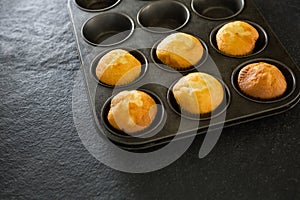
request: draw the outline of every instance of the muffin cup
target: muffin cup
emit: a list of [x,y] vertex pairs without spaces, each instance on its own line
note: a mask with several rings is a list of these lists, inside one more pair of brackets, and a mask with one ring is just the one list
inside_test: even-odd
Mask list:
[[96,70],[98,63],[103,56],[114,49],[111,49],[101,53],[97,55],[94,59],[91,64],[90,71],[90,73],[93,79],[98,83],[103,86],[111,88],[118,88],[131,86],[137,82],[142,79],[147,71],[148,67],[148,62],[146,57],[141,51],[133,49],[125,48],[120,47],[115,49],[120,49],[128,51],[131,55],[133,55],[136,59],[140,61],[141,65],[141,72],[139,76],[133,81],[123,85],[111,85],[101,82],[96,75]]
[[121,43],[127,39],[131,36],[134,30],[134,23],[132,19],[128,16],[124,14],[112,12],[113,13],[102,13],[95,16],[87,20],[84,24],[81,32],[83,37],[86,42],[92,45],[97,46],[109,46]]
[[193,11],[198,15],[203,18],[211,20],[223,20],[231,18],[239,14],[244,8],[245,3],[244,0],[192,0],[191,5]]
[[181,28],[186,25],[189,19],[190,15],[189,11],[185,5],[179,2],[175,1],[159,1],[153,2],[148,4],[139,10],[137,17],[138,24],[143,28],[151,32],[161,33],[165,33],[177,30]]
[[160,68],[167,71],[172,72],[180,72],[184,73],[192,71],[196,68],[201,67],[206,61],[208,57],[208,50],[207,46],[203,40],[199,38],[197,38],[201,43],[203,47],[203,54],[201,58],[196,64],[191,66],[187,68],[177,68],[169,66],[163,63],[162,62],[157,56],[156,51],[157,47],[159,44],[164,38],[155,43],[151,49],[151,58],[154,64]]
[[234,58],[243,58],[248,57],[259,54],[260,53],[265,49],[268,44],[268,36],[265,30],[259,25],[253,22],[246,20],[235,20],[237,21],[241,21],[249,23],[252,26],[258,31],[259,35],[259,37],[255,44],[255,46],[253,50],[250,54],[244,55],[239,56],[229,55],[219,50],[217,45],[216,36],[219,29],[229,22],[224,22],[226,23],[221,24],[213,29],[210,34],[210,43],[213,48],[219,53],[226,56]]
[[114,96],[110,97],[104,104],[102,108],[101,115],[101,119],[104,126],[109,132],[118,137],[125,138],[130,138],[134,137],[139,138],[148,138],[156,135],[163,128],[162,124],[166,121],[163,119],[167,118],[164,116],[166,115],[162,100],[154,93],[148,90],[143,89],[139,89],[137,90],[142,91],[146,93],[151,96],[154,100],[157,106],[157,112],[155,118],[151,124],[143,130],[134,133],[128,134],[124,132],[113,127],[109,122],[107,118],[110,108],[111,101]]
[[[294,74],[290,68],[289,68],[284,64],[276,60],[268,58],[256,58],[258,59],[253,59],[245,62],[238,66],[233,72],[231,78],[231,82],[235,90],[239,95],[248,100],[251,101],[258,103],[275,103],[283,100],[290,96],[294,91],[296,87],[296,83]],[[287,83],[287,88],[283,95],[280,96],[273,99],[265,100],[252,97],[245,94],[241,91],[238,85],[238,75],[242,68],[249,64],[253,63],[257,63],[258,62],[265,62],[275,66],[281,71],[285,78]]]
[[175,84],[177,83],[179,79],[174,82],[173,83],[170,87],[167,93],[167,101],[171,109],[177,114],[185,118],[192,120],[209,120],[218,116],[222,113],[227,110],[227,109],[230,104],[231,97],[230,95],[230,91],[226,84],[218,78],[215,77],[222,85],[224,92],[224,97],[220,105],[210,113],[198,114],[194,114],[184,110],[180,106],[177,102],[172,91]]
[[121,0],[75,0],[76,5],[81,9],[88,12],[98,12],[107,10],[112,8],[118,4]]

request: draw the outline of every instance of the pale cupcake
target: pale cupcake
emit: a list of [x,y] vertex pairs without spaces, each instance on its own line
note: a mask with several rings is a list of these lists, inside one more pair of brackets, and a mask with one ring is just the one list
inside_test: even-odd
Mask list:
[[189,34],[183,33],[173,33],[162,40],[158,45],[156,51],[157,58],[164,64],[178,70],[183,70],[188,69],[194,65],[196,65],[201,59],[203,55],[204,50],[202,45],[200,41],[195,37]]
[[100,60],[96,68],[96,75],[99,80],[103,83],[114,86],[117,85],[123,85],[128,84],[132,82],[138,78],[141,72],[141,62],[128,52],[128,51],[120,49],[115,49],[105,54]]
[[146,93],[142,91],[134,90],[129,91],[123,91],[114,96],[111,102],[110,109],[107,117],[110,124],[115,128],[124,132],[128,134],[133,134],[143,130],[150,126],[154,120],[157,113],[157,107],[156,103],[152,97]]
[[257,41],[259,37],[259,33],[258,32],[253,26],[246,22],[240,21],[233,21],[235,22],[230,22],[221,27],[218,31],[216,35],[216,39],[217,45],[219,50],[225,54],[233,56],[243,56],[248,55],[252,53],[255,47],[256,41]]
[[209,113],[216,109],[220,105],[223,100],[224,96],[224,91],[221,83],[217,79],[210,75],[205,73],[198,72],[194,72],[187,75],[181,78],[173,87],[172,91],[177,102],[182,109],[192,114],[202,114]]

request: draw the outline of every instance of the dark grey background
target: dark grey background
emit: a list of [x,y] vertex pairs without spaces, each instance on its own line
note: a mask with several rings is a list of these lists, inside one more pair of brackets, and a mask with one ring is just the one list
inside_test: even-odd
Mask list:
[[[285,113],[271,117],[224,129],[218,143],[210,154],[202,160],[198,159],[198,153],[203,137],[197,137],[193,144],[183,156],[168,167],[152,173],[144,174],[129,174],[116,171],[105,166],[89,154],[80,141],[73,123],[72,112],[72,88],[80,67],[77,49],[67,9],[67,0],[0,0],[0,163],[0,199],[300,199],[300,105]],[[300,67],[300,54],[299,37],[300,33],[299,0],[274,1],[270,0],[255,0],[263,14],[294,60]]]

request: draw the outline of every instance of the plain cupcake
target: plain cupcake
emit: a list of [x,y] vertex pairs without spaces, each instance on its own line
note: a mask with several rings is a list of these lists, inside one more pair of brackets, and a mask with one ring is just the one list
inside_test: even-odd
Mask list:
[[264,62],[258,62],[256,63],[249,64],[242,68],[238,76],[238,85],[241,91],[248,96],[259,99],[266,100],[274,99],[283,95],[287,88],[287,83],[285,78],[281,71],[275,66]]
[[201,59],[204,53],[204,49],[200,41],[195,37],[189,34],[183,33],[174,33],[169,35],[161,41],[158,45],[156,49],[156,55],[159,60],[164,64],[177,70],[184,70],[190,68],[198,63]]
[[107,53],[100,59],[96,68],[96,75],[99,81],[106,84],[114,86],[117,85],[123,85],[128,84],[132,82],[139,77],[139,76],[141,72],[141,62],[127,51],[122,49],[114,49],[116,50],[112,50]]
[[234,21],[226,24],[221,27],[218,31],[216,35],[216,40],[218,49],[225,54],[233,56],[244,56],[248,55],[252,53],[255,47],[256,41],[257,41],[259,37],[259,33],[258,32],[253,26],[246,22],[242,21]]
[[142,91],[136,90],[132,90],[128,91],[126,90],[119,93],[112,98],[109,112],[107,118],[110,124],[116,129],[124,132],[128,134],[133,134],[143,130],[150,126],[154,120],[157,113],[157,107],[156,103],[152,97],[146,93]]
[[221,83],[217,79],[210,75],[205,73],[198,72],[194,72],[187,75],[183,77],[173,86],[172,90],[174,97],[179,105],[183,110],[188,112],[192,114],[204,114],[209,113],[216,109],[220,105],[223,100],[224,96],[224,90]]

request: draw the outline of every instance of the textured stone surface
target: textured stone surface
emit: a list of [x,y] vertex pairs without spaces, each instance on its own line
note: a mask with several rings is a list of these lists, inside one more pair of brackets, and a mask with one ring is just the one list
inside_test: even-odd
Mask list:
[[[72,91],[75,77],[80,67],[76,46],[68,13],[66,0],[23,1],[11,0],[1,0],[0,5],[0,144],[0,199],[300,199],[300,122],[300,105],[283,114],[225,129],[216,147],[206,158],[199,160],[197,154],[203,137],[198,137],[186,153],[178,161],[163,169],[149,174],[127,174],[116,171],[105,166],[91,156],[81,143],[73,124],[72,113]],[[299,0],[277,1],[256,0],[264,15],[280,39],[300,67],[300,49],[298,39],[300,33]]]

